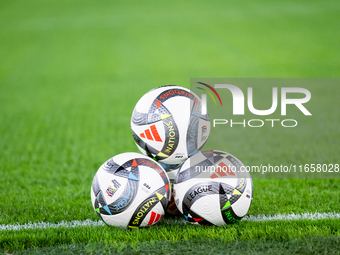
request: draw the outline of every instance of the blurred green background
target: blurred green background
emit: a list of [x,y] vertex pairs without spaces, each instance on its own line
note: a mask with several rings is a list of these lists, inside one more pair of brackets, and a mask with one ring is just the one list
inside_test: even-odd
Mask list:
[[[0,224],[22,224],[32,222],[56,222],[76,220],[100,220],[93,211],[90,199],[90,189],[93,177],[100,165],[111,157],[119,153],[138,150],[134,143],[130,129],[130,120],[133,108],[140,97],[152,88],[166,84],[175,84],[189,88],[191,78],[213,78],[217,77],[244,78],[320,78],[339,77],[340,60],[339,33],[340,2],[335,0],[235,1],[200,0],[178,1],[103,1],[73,0],[45,1],[40,0],[20,1],[0,1]],[[262,251],[272,255],[277,246],[283,255],[288,249],[301,253],[307,245],[311,251],[316,241],[320,251],[325,252],[325,246],[336,252],[339,238],[338,219],[329,219],[324,221],[268,222],[245,222],[225,228],[198,228],[178,221],[164,220],[157,226],[128,233],[115,228],[101,227],[89,227],[10,231],[0,232],[0,249],[22,249],[46,246],[63,246],[65,253],[76,246],[76,254],[95,251],[95,243],[114,246],[120,252],[125,246],[136,251],[138,244],[145,253],[153,252],[156,247],[163,247],[164,254],[191,251],[209,253],[228,250],[263,246]],[[296,160],[304,161],[318,154],[320,161],[337,161],[339,134],[338,128],[339,114],[338,108],[325,112],[333,102],[327,94],[320,97],[321,87],[315,87],[311,96],[318,95],[310,106],[311,112],[325,115],[321,120],[332,114],[332,126],[325,128],[319,125],[300,136],[304,126],[293,130],[297,142],[295,147],[281,147],[275,151],[276,141],[262,134],[280,134],[282,139],[290,137],[289,133],[282,134],[279,129],[248,132],[239,129],[225,134],[231,142],[226,149],[249,165],[263,162],[290,162],[290,155],[297,155]],[[329,212],[339,212],[339,179],[259,179],[254,179],[255,193],[249,215]],[[266,151],[257,150],[259,137],[263,138],[260,146]],[[246,246],[239,240],[253,241]],[[320,102],[328,107],[317,108]],[[335,99],[338,93],[334,91],[331,98]],[[313,124],[312,118],[304,124]],[[295,241],[290,247],[289,239]],[[307,144],[305,138],[312,138]]]
[[[91,208],[89,191],[93,176],[100,165],[106,160],[116,154],[128,151],[138,151],[131,136],[130,119],[135,103],[147,91],[159,85],[172,84],[188,87],[192,77],[338,77],[340,64],[339,57],[339,33],[340,1],[270,1],[266,0],[253,2],[231,1],[120,1],[7,1],[1,0],[0,7],[0,197],[5,198],[0,205],[0,223],[5,224],[16,222],[23,223],[31,221],[55,221],[92,218],[97,219]],[[244,155],[245,160],[250,159],[255,155]]]

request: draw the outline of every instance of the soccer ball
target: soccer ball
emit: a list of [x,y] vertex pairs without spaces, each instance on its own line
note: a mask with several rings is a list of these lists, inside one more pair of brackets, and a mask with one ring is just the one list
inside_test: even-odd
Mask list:
[[[161,165],[166,172],[169,178],[171,184],[171,188],[173,192],[173,184],[176,176],[180,168],[183,163],[177,164],[167,164],[161,163]],[[177,215],[181,215],[181,214],[177,207],[175,203],[175,199],[173,193],[172,191],[172,193],[169,205],[167,209],[167,214],[170,215],[174,216]]]
[[160,164],[166,172],[171,183],[173,183],[180,168],[183,164],[183,161],[182,163],[176,164],[170,164],[160,163]]
[[169,85],[156,88],[145,94],[137,103],[134,109],[131,120],[131,127],[134,140],[141,152],[151,157],[160,162],[167,164],[177,164],[182,162],[202,148],[208,138],[210,130],[209,114],[201,115],[201,99],[189,90],[179,86]]
[[164,215],[168,206],[171,195],[171,191],[170,182],[165,171],[157,162],[146,156],[138,153],[124,153],[115,156],[106,161],[98,170],[93,180],[91,190],[91,198],[93,207],[96,213],[106,224],[124,228],[134,228],[152,225],[159,221]]
[[199,152],[185,161],[177,175],[174,184],[174,195],[176,204],[179,210],[189,222],[205,225],[226,225],[235,223],[239,221],[245,216],[249,209],[252,201],[253,191],[252,179],[249,173],[245,171],[245,166],[237,158],[232,155],[222,151],[212,150],[209,151]]
[[171,183],[172,194],[171,197],[169,204],[169,205],[166,212],[168,216],[174,216],[181,215],[181,213],[178,209],[175,202],[175,198],[173,192],[173,183]]

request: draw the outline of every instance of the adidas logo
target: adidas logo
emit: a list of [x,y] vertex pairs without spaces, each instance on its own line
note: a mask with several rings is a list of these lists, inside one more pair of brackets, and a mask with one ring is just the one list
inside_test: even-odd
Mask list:
[[153,210],[151,213],[150,221],[149,219],[148,225],[153,225],[151,224],[155,223],[163,217],[163,215],[155,213]]
[[157,130],[155,125],[151,125],[153,126],[150,126],[150,128],[145,130],[144,133],[142,133],[139,135],[143,138],[148,138],[146,139],[155,141],[159,142],[162,142],[162,140]]
[[210,177],[212,179],[220,177],[222,177],[230,175],[235,176],[235,173],[230,170],[230,169],[225,163],[221,162],[217,165],[220,166],[216,168],[215,171]]

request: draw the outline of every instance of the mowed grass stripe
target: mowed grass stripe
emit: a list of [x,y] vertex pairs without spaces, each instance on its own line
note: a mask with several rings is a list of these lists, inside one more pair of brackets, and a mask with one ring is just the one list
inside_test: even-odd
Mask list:
[[[103,226],[106,224],[101,221],[95,221],[89,219],[82,221],[77,220],[73,221],[63,221],[59,223],[51,223],[47,222],[33,223],[24,224],[20,225],[18,224],[0,225],[0,231],[9,230],[16,230],[18,231],[24,229],[36,229],[57,228],[61,227],[70,228],[82,227],[93,226]],[[340,213],[333,212],[327,213],[321,213],[315,212],[317,213],[287,214],[263,215],[248,215],[241,220],[246,221],[273,221],[277,220],[279,221],[302,220],[309,220],[332,219],[340,219]],[[184,219],[180,218],[174,219],[169,218],[164,220],[167,224],[175,223],[179,222],[186,223]]]
[[283,242],[297,239],[302,240],[314,237],[335,238],[340,239],[340,219],[323,219],[319,220],[266,221],[265,222],[255,221],[242,221],[238,224],[221,227],[214,226],[210,227],[206,227],[190,224],[184,224],[175,221],[172,225],[166,220],[150,228],[146,228],[127,230],[103,226],[92,226],[72,228],[68,228],[62,227],[58,228],[36,229],[24,229],[20,231],[0,231],[0,249],[7,251],[22,250],[32,247],[51,247],[57,245],[80,244],[96,244],[101,243],[105,246],[115,248],[132,246],[136,248],[141,246],[159,242],[170,242],[174,244],[184,241],[191,242],[199,242],[203,240],[212,240],[216,242],[259,241],[263,241],[267,240],[274,241]]
[[310,236],[302,239],[293,239],[282,242],[273,240],[247,240],[226,242],[224,241],[209,239],[186,240],[175,242],[169,241],[147,242],[139,244],[127,244],[123,243],[119,246],[114,245],[110,246],[104,243],[70,244],[57,245],[52,247],[34,247],[20,251],[16,250],[14,254],[41,254],[45,255],[52,254],[122,254],[160,254],[179,254],[192,254],[236,254],[249,255],[260,254],[277,254],[309,254],[340,254],[338,247],[340,246],[340,238],[333,236],[329,237],[319,236]]

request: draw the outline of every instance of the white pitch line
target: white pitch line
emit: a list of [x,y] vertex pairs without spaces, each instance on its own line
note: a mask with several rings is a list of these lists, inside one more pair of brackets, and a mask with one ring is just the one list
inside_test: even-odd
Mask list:
[[249,215],[245,216],[242,220],[253,221],[269,221],[278,220],[282,221],[299,220],[307,219],[311,220],[328,219],[333,219],[340,218],[340,213],[331,212],[329,213],[321,213],[315,212],[317,213],[311,213],[293,214],[295,213],[290,214],[286,214],[266,215]]
[[8,230],[12,230],[33,229],[39,229],[56,228],[60,227],[71,228],[87,226],[102,226],[106,224],[102,221],[94,221],[87,219],[88,220],[81,221],[77,220],[71,221],[63,221],[59,223],[40,222],[38,223],[29,223],[21,225],[18,224],[0,225],[0,231]]
[[[72,221],[63,221],[59,223],[47,223],[49,222],[33,223],[24,224],[22,225],[18,224],[0,225],[0,231],[11,230],[17,231],[24,229],[38,229],[57,228],[62,227],[67,228],[71,228],[91,226],[103,226],[106,224],[101,221],[93,221],[88,219],[83,221],[76,220]],[[265,215],[247,215],[241,220],[246,221],[272,221],[276,220],[280,221],[301,220],[307,219],[309,220],[332,219],[336,219],[340,218],[340,213],[331,212],[329,213],[321,213],[315,212],[317,213],[287,214]],[[184,217],[182,222],[185,222]]]

